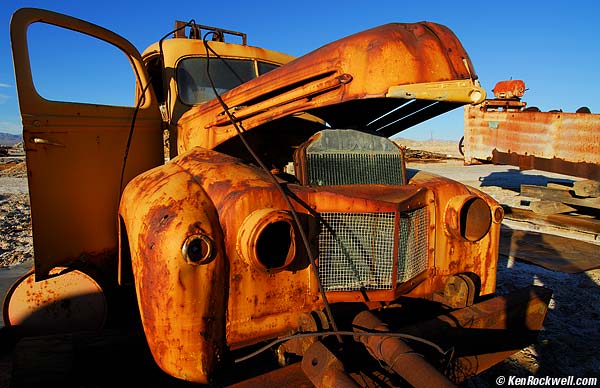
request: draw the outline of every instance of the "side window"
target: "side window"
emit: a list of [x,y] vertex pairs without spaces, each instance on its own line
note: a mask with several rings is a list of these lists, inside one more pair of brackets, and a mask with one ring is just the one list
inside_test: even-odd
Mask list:
[[28,44],[33,81],[38,94],[46,100],[118,106],[136,106],[135,98],[136,82],[132,67],[126,55],[111,44],[90,36],[45,23],[33,23],[28,30]]
[[258,64],[258,71],[259,75],[261,75],[266,73],[279,67],[279,65],[272,64],[264,62],[259,61]]

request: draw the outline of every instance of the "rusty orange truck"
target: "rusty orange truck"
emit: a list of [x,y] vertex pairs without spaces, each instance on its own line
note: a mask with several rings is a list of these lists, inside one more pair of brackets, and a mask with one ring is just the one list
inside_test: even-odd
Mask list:
[[[5,323],[36,334],[100,329],[118,320],[120,311],[137,310],[153,359],[167,375],[192,382],[222,385],[223,371],[234,370],[257,354],[271,351],[281,373],[260,376],[249,385],[293,386],[292,381],[321,386],[362,386],[385,380],[390,387],[403,380],[414,386],[451,386],[494,365],[525,345],[514,340],[541,330],[551,291],[535,286],[506,295],[496,295],[497,257],[503,208],[489,195],[449,179],[405,167],[404,149],[388,138],[415,124],[467,104],[476,104],[486,99],[473,66],[459,40],[448,28],[431,22],[386,24],[337,40],[299,58],[247,45],[245,34],[186,22],[176,22],[175,30],[140,54],[131,43],[110,31],[84,21],[45,10],[21,8],[11,19],[11,38],[25,144],[34,237],[35,267],[11,288],[3,305]],[[119,48],[129,61],[136,84],[136,106],[128,107],[48,100],[37,93],[28,55],[27,30],[33,23],[47,23],[103,40]],[[127,290],[135,290],[137,306],[120,297]],[[242,42],[228,42],[232,35]]]

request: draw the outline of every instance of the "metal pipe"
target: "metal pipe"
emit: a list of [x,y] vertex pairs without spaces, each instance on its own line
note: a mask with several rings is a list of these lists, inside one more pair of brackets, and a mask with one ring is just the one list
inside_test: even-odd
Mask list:
[[[399,338],[383,335],[381,336],[356,336],[355,340],[363,343],[372,355],[379,360],[384,361],[393,370],[397,373],[415,388],[441,387],[455,387],[455,385],[420,355],[414,352],[412,348]],[[389,328],[374,315],[368,311],[363,311],[354,318],[353,323],[355,333],[367,332],[390,332]]]

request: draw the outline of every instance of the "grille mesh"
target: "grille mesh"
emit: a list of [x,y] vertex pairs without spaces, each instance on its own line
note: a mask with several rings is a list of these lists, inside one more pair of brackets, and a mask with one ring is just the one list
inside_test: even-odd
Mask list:
[[358,184],[377,184],[398,185],[402,185],[402,165],[400,153],[370,153],[362,152],[358,153],[352,152],[319,152],[319,153],[307,153],[309,184],[319,186],[335,185]]
[[400,224],[400,229],[398,249],[398,283],[407,281],[426,269],[427,265],[428,241],[428,232],[429,220],[427,208],[422,208],[409,212],[401,213]]
[[326,224],[321,226],[321,233],[319,237],[319,273],[323,287],[327,291],[343,291],[358,290],[362,286],[366,289],[391,289],[392,267],[394,252],[394,240],[390,237],[394,236],[394,213],[320,213]]
[[321,217],[326,225],[322,225],[319,237],[319,274],[324,291],[351,291],[360,290],[362,286],[367,290],[383,290],[392,288],[393,262],[398,257],[398,271],[397,282],[405,282],[425,269],[427,264],[427,235],[428,217],[426,209],[422,208],[411,212],[401,213],[398,255],[394,252],[394,234],[395,212],[379,213],[321,213]]

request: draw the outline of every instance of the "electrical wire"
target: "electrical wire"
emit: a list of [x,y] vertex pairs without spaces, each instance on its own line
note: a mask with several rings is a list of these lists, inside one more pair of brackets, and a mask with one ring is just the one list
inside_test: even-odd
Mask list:
[[[356,280],[360,283],[360,290],[364,300],[368,302],[369,300],[364,283],[360,278],[353,261],[351,260],[350,255],[344,243],[342,242],[333,229],[323,218],[310,207],[298,200],[298,198],[293,195],[292,196],[295,200],[312,214],[316,216],[319,220],[326,227],[337,242],[342,250],[352,269]],[[226,65],[229,69],[238,79],[242,83],[244,82],[227,61],[224,59],[213,49],[209,45],[205,44],[205,47]],[[209,57],[207,52],[207,73],[212,86],[214,87],[211,80],[209,70]],[[214,32],[208,32],[202,40],[206,42],[207,36]],[[229,115],[225,105],[224,107],[222,102],[221,104]],[[254,155],[252,155],[255,160],[258,158]],[[248,148],[248,147],[244,141],[244,145]],[[248,152],[252,154],[252,150]],[[271,172],[263,168],[269,173]],[[302,228],[299,224],[298,228]],[[306,247],[308,251],[310,247]],[[221,96],[217,96],[218,99]],[[260,161],[257,161],[260,165]],[[289,193],[285,194],[289,196]],[[237,129],[239,134],[238,127]]]
[[[206,43],[206,37],[210,34],[217,34],[214,32],[209,32],[204,36],[203,40],[205,47],[205,49],[207,49],[212,53],[214,54],[216,58],[220,59],[230,71],[238,80],[241,84],[245,82],[242,78],[235,70],[228,61],[227,61],[223,58],[211,47]],[[208,72],[209,66],[208,62],[210,61],[210,58],[207,52],[207,72]],[[211,81],[210,77],[210,73],[208,73],[209,80],[209,82]],[[212,86],[212,81],[211,84]]]
[[[340,343],[342,343],[341,336],[365,337],[370,336],[382,336],[408,339],[425,344],[433,348],[443,355],[448,355],[441,347],[434,343],[422,338],[403,333],[383,332],[365,332],[343,331],[338,330],[319,276],[314,257],[311,251],[309,243],[298,216],[286,192],[278,180],[254,151],[243,135],[245,131],[241,125],[234,116],[218,92],[210,73],[210,62],[208,53],[209,49],[215,56],[223,61],[234,75],[243,83],[242,79],[226,61],[208,45],[206,37],[215,32],[209,32],[204,36],[203,40],[207,56],[207,76],[213,91],[235,129],[240,139],[250,154],[259,165],[269,176],[286,202],[297,226],[307,252],[308,257],[316,277],[317,283],[333,330],[328,332],[308,333],[302,333],[280,338],[245,356],[237,359],[233,362],[239,363],[251,358],[280,343],[294,339],[312,337],[321,337],[335,335]],[[124,174],[138,113],[144,100],[146,92],[152,81],[151,76],[142,90],[133,115],[126,145],[120,179],[120,193],[123,187]],[[166,34],[159,42],[160,55],[164,71],[164,57],[161,43],[170,35],[188,26],[195,25],[195,21],[191,20],[187,24]]]
[[[243,357],[234,360],[235,363],[243,362],[255,356],[280,343],[293,339],[313,337],[321,337],[335,335],[340,343],[342,343],[341,336],[366,337],[383,336],[407,339],[422,343],[431,347],[443,355],[448,355],[439,345],[425,339],[404,333],[382,332],[365,332],[343,331],[338,330],[319,276],[314,257],[311,251],[309,242],[296,212],[286,192],[278,180],[254,151],[243,135],[244,130],[218,92],[210,75],[210,63],[209,50],[218,58],[222,60],[233,74],[243,83],[242,79],[228,63],[208,45],[206,38],[209,34],[215,34],[215,32],[209,32],[203,38],[207,59],[207,76],[216,97],[223,108],[243,144],[254,159],[269,176],[286,202],[297,226],[314,272],[327,314],[333,330],[328,332],[306,333],[296,334],[280,338]],[[120,194],[123,188],[124,175],[138,113],[144,100],[146,92],[153,78],[149,77],[148,81],[142,90],[134,111],[126,145],[120,178]],[[170,32],[160,39],[159,43],[160,57],[164,68],[164,56],[161,43],[170,35],[186,27],[196,25],[193,19],[185,25]],[[167,90],[168,99],[170,99],[170,94]]]
[[[210,49],[206,38],[210,34],[214,34],[214,32],[209,32],[203,37],[203,41],[206,51],[207,60],[206,63],[207,76],[216,97],[237,133],[241,141],[253,158],[258,164],[268,175],[283,198],[289,208],[298,230],[304,245],[312,268],[314,272],[320,294],[324,304],[327,316],[334,331],[338,331],[334,318],[319,276],[315,260],[311,250],[310,244],[297,213],[294,208],[289,197],[277,179],[254,151],[243,135],[245,131],[233,114],[218,92],[210,74],[210,62],[209,49],[218,58],[222,60],[219,54]],[[341,336],[335,335],[339,343],[343,342]]]
[[[166,74],[166,70],[164,58],[163,45],[163,41],[172,34],[174,34],[179,31],[189,26],[194,28],[196,25],[195,21],[196,20],[192,19],[185,24],[165,34],[159,41],[159,54],[161,62],[162,75],[163,85],[163,89],[166,94],[166,102],[167,108],[166,110],[167,114],[171,114],[169,109],[171,102],[171,95]],[[170,115],[168,118],[169,124],[170,124],[171,119]]]
[[152,81],[152,77],[149,78],[145,86],[143,87],[134,111],[129,132],[125,150],[124,155],[120,178],[119,193],[119,203],[120,201],[120,197],[123,190],[123,186],[124,176],[129,152],[134,131],[135,124],[137,117],[137,115],[145,98],[146,92]]
[[389,337],[400,338],[422,343],[429,346],[434,349],[442,355],[447,357],[448,351],[444,351],[441,347],[433,342],[420,337],[415,336],[403,333],[387,332],[365,332],[343,331],[339,331],[322,332],[301,333],[279,338],[271,342],[257,350],[245,356],[235,359],[233,363],[240,363],[258,355],[259,354],[280,343],[295,339],[314,337],[322,337],[332,335],[362,337]]
[[[119,203],[123,189],[124,176],[129,152],[134,131],[135,124],[137,116],[145,97],[146,92],[152,81],[152,76],[149,76],[148,80],[145,86],[143,87],[136,106],[134,112],[130,128],[128,135],[120,177],[119,194]],[[188,26],[195,26],[195,22],[193,18],[183,26],[171,31],[163,36],[159,41],[159,53],[161,61],[163,74],[163,80],[166,79],[164,62],[164,56],[162,46],[162,42],[170,35]],[[170,94],[167,88],[167,94],[169,100],[170,98]]]

